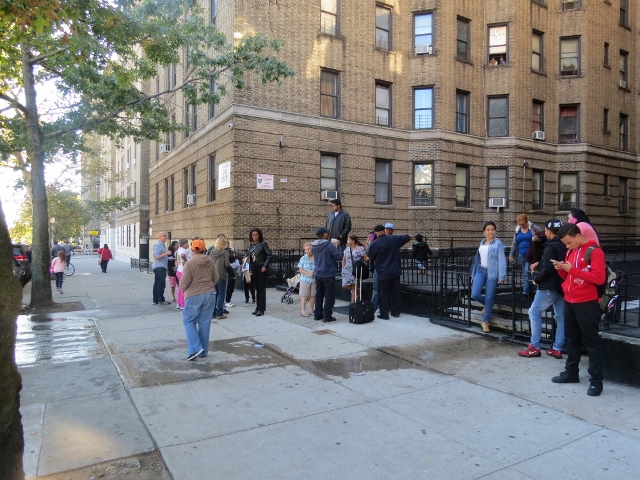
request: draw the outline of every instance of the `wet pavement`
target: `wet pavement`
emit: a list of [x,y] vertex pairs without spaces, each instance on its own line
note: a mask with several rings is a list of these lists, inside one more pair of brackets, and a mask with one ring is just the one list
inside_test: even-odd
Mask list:
[[213,479],[424,478],[536,478],[551,471],[563,478],[635,478],[640,468],[640,390],[606,381],[602,397],[587,397],[587,373],[582,371],[580,384],[555,385],[549,379],[563,369],[563,362],[552,358],[522,359],[516,355],[519,346],[480,334],[478,329],[451,330],[412,315],[364,325],[349,324],[346,315],[336,312],[338,321],[329,325],[300,316],[297,296],[292,305],[280,302],[282,292],[269,290],[266,316],[252,317],[253,304],[238,303],[226,319],[212,321],[209,357],[188,363],[181,313],[173,306],[153,306],[149,300],[153,276],[130,270],[126,264],[110,262],[108,275],[99,275],[92,258],[73,260],[78,272],[65,285],[65,300],[80,302],[88,310],[20,319],[17,355],[23,377],[22,408],[27,443],[25,463],[29,479],[153,451],[160,452],[173,479],[209,478]]

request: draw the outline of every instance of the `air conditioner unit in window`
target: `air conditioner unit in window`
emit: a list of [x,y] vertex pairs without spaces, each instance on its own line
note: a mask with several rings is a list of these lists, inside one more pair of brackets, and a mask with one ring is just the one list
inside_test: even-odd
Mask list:
[[545,140],[545,132],[543,131],[534,131],[533,134],[533,139],[536,140]]
[[492,208],[504,208],[506,204],[506,199],[503,197],[491,197],[493,198],[489,198],[489,207]]
[[433,54],[433,52],[432,45],[428,44],[424,44],[420,45],[416,45],[415,48],[415,53],[416,55],[423,54]]
[[562,10],[564,11],[568,11],[575,10],[580,8],[580,0],[563,0],[562,3]]
[[160,153],[166,153],[170,151],[170,148],[168,144],[160,144],[159,149]]
[[129,169],[130,167],[130,162],[126,162],[126,169]]
[[322,200],[326,200],[328,201],[337,199],[337,191],[332,191],[326,190],[321,192],[321,198]]
[[196,203],[196,195],[194,194],[192,195],[187,195],[187,205],[195,205]]
[[626,89],[627,85],[627,82],[624,80],[620,80],[619,83],[619,87],[625,89]]

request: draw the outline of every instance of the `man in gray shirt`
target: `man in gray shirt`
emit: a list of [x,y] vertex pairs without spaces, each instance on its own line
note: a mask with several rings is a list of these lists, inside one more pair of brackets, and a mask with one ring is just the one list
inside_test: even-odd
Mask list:
[[168,258],[171,254],[171,252],[166,250],[165,243],[167,236],[165,232],[159,232],[157,235],[158,240],[153,249],[153,260],[152,267],[154,272],[153,299],[153,305],[168,305],[172,302],[166,302],[165,299],[164,293],[166,285],[166,278],[168,266]]

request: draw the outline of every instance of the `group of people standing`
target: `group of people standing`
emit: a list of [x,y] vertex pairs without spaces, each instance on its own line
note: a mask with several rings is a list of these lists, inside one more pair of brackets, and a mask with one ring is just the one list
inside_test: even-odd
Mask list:
[[[606,277],[606,268],[603,251],[599,247],[598,235],[583,210],[575,209],[570,212],[566,223],[554,218],[547,221],[543,230],[530,222],[526,214],[519,215],[509,258],[513,262],[517,258],[524,269],[523,296],[528,298],[536,284],[537,290],[529,311],[531,330],[531,344],[517,353],[522,357],[532,358],[541,356],[540,345],[543,313],[552,306],[556,323],[556,333],[553,345],[547,351],[548,356],[562,360],[564,350],[568,353],[564,371],[551,379],[555,383],[579,383],[579,364],[583,344],[588,348],[590,383],[587,394],[591,396],[599,396],[603,389],[603,361],[598,332],[601,313],[598,298],[598,286],[604,284]],[[490,221],[483,225],[484,238],[481,242],[471,267],[472,286],[471,298],[483,305],[481,326],[487,333],[497,287],[504,282],[507,273],[504,245],[496,236],[496,224]]]

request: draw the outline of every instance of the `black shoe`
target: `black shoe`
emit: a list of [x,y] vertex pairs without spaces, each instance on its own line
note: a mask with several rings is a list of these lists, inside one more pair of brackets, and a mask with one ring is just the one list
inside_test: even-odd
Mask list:
[[333,317],[328,318],[330,319],[323,319],[323,323],[328,323],[337,321],[337,319]]
[[252,313],[252,315],[256,315],[258,311],[259,310],[254,310]]
[[225,309],[223,311],[224,314],[229,314],[229,311]]
[[204,349],[201,348],[200,350],[192,354],[188,355],[187,360],[190,361],[195,361],[197,357],[203,353],[204,353]]
[[387,320],[388,320],[391,318],[387,315],[377,315],[377,318]]
[[252,298],[252,303],[255,303],[256,302],[255,297],[253,300]]
[[245,303],[249,303],[249,298],[246,298]]
[[573,375],[565,371],[563,371],[558,375],[552,378],[552,382],[555,383],[579,383],[579,378],[577,375]]
[[321,317],[315,317],[314,315],[314,320],[316,321],[320,321],[324,319]]
[[262,311],[258,311],[260,310],[256,311],[255,316],[261,316],[265,313]]
[[601,382],[597,382],[591,381],[589,387],[587,391],[587,395],[592,396],[598,396],[602,393],[603,387],[603,386]]
[[395,318],[399,318],[400,316],[400,314],[391,314],[391,316]]

